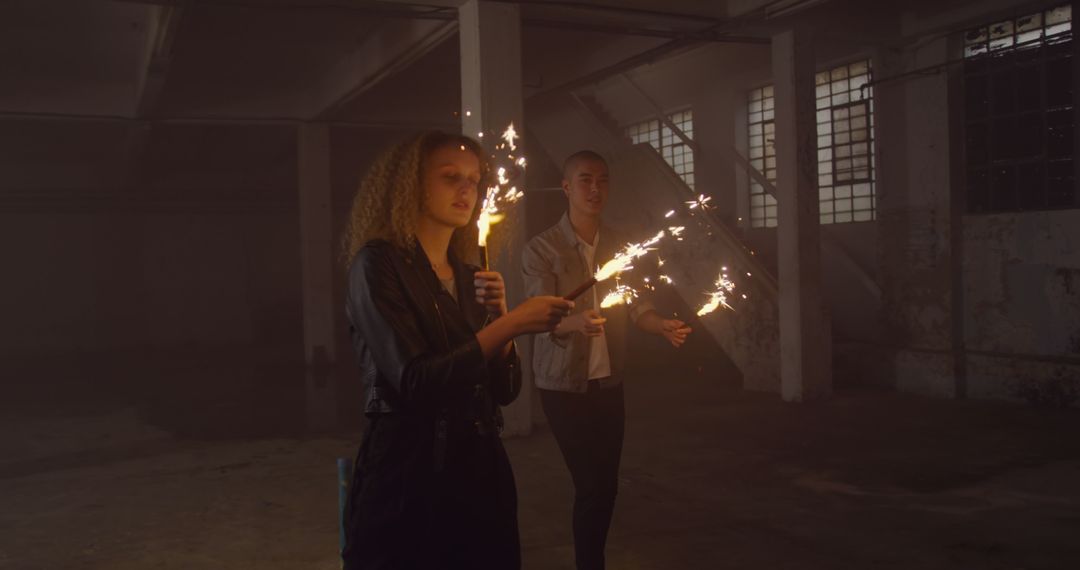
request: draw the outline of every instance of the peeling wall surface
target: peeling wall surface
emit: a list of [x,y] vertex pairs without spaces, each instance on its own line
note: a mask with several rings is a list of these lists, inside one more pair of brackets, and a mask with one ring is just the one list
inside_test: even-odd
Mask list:
[[965,346],[968,351],[968,381],[973,395],[994,397],[1039,398],[1039,391],[1046,391],[1046,382],[1070,384],[1074,390],[1080,387],[1080,250],[1080,211],[1051,211],[1046,212],[969,216],[965,218],[963,276]]
[[[949,103],[948,76],[938,73],[881,85],[876,89],[880,128],[879,137],[880,189],[878,204],[880,282],[883,296],[879,322],[882,342],[892,354],[892,382],[899,390],[933,396],[952,396],[957,388],[952,361],[952,305],[950,240],[950,158]],[[883,51],[876,60],[880,76],[892,76],[948,61],[949,52],[947,39],[943,38],[928,43],[912,54]]]
[[969,350],[1051,356],[1080,357],[1080,216],[1080,211],[1062,211],[967,217],[965,221],[964,289],[965,299],[965,344]]

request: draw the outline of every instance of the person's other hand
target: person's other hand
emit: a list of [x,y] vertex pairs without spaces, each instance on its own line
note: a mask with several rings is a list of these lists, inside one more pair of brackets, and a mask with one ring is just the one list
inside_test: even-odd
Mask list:
[[692,328],[688,326],[683,322],[677,319],[664,319],[662,323],[662,334],[673,346],[677,348],[681,346],[692,331]]
[[606,320],[598,310],[590,309],[574,315],[568,318],[577,318],[581,321],[575,324],[575,330],[589,337],[594,337],[602,335],[604,331],[604,324]]

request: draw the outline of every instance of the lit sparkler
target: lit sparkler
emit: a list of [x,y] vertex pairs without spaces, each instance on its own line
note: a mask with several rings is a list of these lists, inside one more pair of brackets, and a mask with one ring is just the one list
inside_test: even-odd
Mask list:
[[607,294],[601,301],[600,308],[604,309],[623,304],[630,304],[638,297],[638,292],[628,285],[622,284],[618,284],[615,289]]
[[[521,199],[525,194],[514,186],[507,187],[524,169],[527,161],[523,155],[513,162],[519,167],[513,173],[509,173],[505,167],[499,167],[496,171],[497,185],[489,187],[482,203],[479,217],[477,221],[479,254],[481,265],[485,271],[489,270],[489,261],[487,245],[488,238],[492,227],[506,218],[503,210]],[[502,139],[506,141],[506,145],[498,145],[501,148],[508,145],[511,151],[516,150],[515,140],[519,137],[512,122],[503,134]],[[510,155],[511,160],[515,159]]]
[[734,310],[727,302],[727,296],[734,290],[735,285],[728,277],[725,273],[721,273],[714,284],[716,288],[713,292],[709,293],[709,299],[697,312],[697,316],[703,316],[716,310],[722,306]]
[[477,221],[479,254],[482,268],[486,271],[490,269],[487,248],[487,243],[491,228],[505,218],[505,214],[499,212],[501,208],[517,202],[525,194],[515,187],[504,190],[503,186],[491,186],[488,190],[481,207],[480,215]]
[[633,260],[641,257],[649,252],[651,247],[660,241],[665,235],[665,231],[661,230],[653,237],[642,242],[628,244],[611,259],[598,269],[593,277],[563,297],[568,300],[574,300],[594,285],[611,278],[626,270],[631,269]]

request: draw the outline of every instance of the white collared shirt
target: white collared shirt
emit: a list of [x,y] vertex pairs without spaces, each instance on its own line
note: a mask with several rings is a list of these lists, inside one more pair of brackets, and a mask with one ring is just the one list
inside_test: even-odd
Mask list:
[[[589,337],[589,349],[588,380],[611,377],[611,365],[606,334],[602,332],[599,336]],[[579,249],[584,257],[587,274],[591,277],[595,272],[596,265],[595,256],[596,248],[594,244],[599,243],[599,231],[596,232],[593,244],[589,244],[577,236]],[[592,307],[598,311],[600,307],[598,285],[590,289],[592,297]]]

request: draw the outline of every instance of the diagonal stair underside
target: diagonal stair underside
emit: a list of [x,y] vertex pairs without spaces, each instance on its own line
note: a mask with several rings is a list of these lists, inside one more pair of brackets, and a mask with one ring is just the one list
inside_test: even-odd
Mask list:
[[[588,148],[607,156],[611,168],[612,192],[606,214],[607,222],[631,236],[645,237],[673,224],[687,226],[684,241],[667,243],[661,249],[666,271],[675,281],[675,289],[689,307],[698,307],[703,303],[722,267],[726,267],[736,287],[732,303],[735,310],[722,309],[701,319],[701,323],[741,371],[745,389],[779,391],[779,345],[777,281],[728,227],[710,215],[688,210],[685,202],[696,196],[649,145],[634,145],[607,126],[589,106],[571,94],[545,96],[541,101],[530,101],[527,109],[528,127],[556,164],[575,151]],[[664,215],[674,209],[679,214],[670,220]]]

